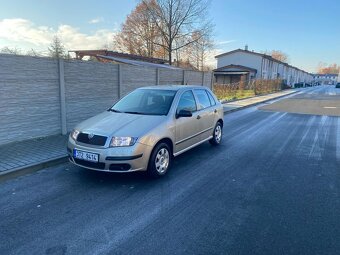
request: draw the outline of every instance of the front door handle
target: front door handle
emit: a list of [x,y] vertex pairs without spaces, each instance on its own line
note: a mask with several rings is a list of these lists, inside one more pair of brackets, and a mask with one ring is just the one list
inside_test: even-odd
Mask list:
[[197,119],[201,119],[201,116],[199,115],[197,115]]

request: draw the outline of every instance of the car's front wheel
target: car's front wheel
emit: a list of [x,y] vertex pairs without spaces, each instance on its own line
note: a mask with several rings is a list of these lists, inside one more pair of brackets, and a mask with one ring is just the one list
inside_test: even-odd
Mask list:
[[221,122],[217,122],[214,129],[213,133],[213,137],[208,141],[213,145],[219,145],[221,143],[222,139],[223,132],[222,131],[222,126]]
[[166,143],[160,143],[156,145],[156,146],[152,151],[148,166],[148,172],[151,177],[160,177],[165,175],[171,166],[172,162],[172,157],[171,150],[168,144]]

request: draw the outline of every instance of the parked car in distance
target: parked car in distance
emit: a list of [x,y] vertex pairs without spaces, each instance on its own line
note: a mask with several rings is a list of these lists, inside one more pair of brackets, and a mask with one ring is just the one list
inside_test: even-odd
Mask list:
[[79,124],[70,134],[68,142],[68,149],[69,159],[73,164],[90,169],[109,172],[122,172],[147,171],[151,176],[156,177],[165,175],[171,166],[174,157],[208,140],[212,145],[219,145],[222,139],[223,121],[223,107],[214,94],[207,88],[200,86],[168,85],[170,86],[155,86],[139,88],[128,94],[106,111]]
[[336,88],[340,88],[340,82],[338,82],[335,87]]
[[303,82],[298,82],[300,83],[295,83],[294,86],[294,88],[301,88],[305,86]]

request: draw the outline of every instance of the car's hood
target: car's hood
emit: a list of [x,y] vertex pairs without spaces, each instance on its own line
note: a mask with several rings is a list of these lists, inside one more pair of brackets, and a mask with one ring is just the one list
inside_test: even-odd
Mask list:
[[76,129],[80,130],[81,132],[90,133],[108,136],[125,136],[140,137],[158,125],[165,121],[166,116],[145,115],[118,113],[106,111],[89,119],[84,121],[78,125],[77,125]]

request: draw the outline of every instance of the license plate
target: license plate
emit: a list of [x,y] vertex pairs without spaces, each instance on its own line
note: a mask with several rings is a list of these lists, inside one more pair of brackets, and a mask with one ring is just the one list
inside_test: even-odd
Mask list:
[[98,162],[99,157],[98,154],[88,152],[75,149],[73,151],[73,155],[75,158],[84,160],[92,162]]

